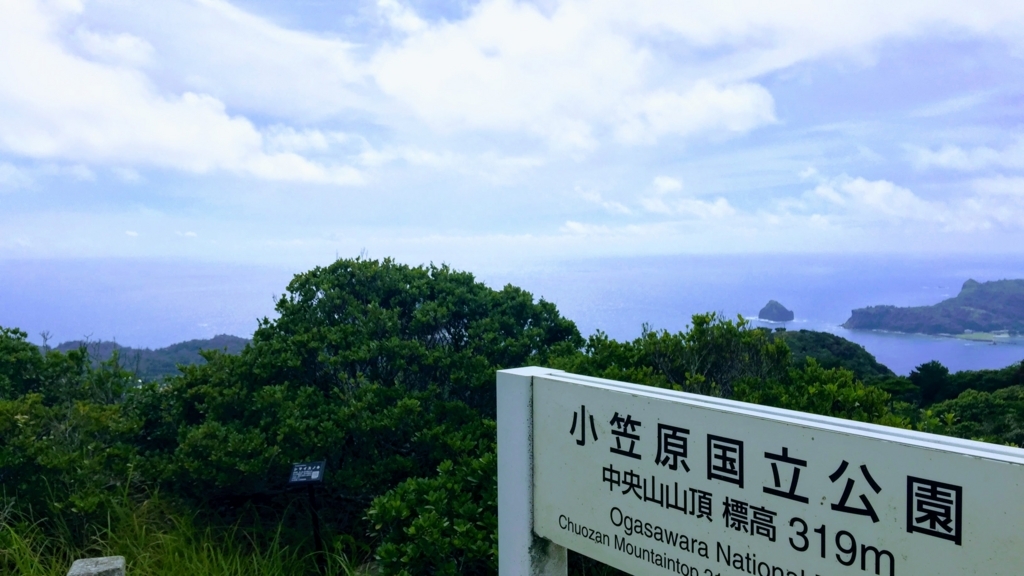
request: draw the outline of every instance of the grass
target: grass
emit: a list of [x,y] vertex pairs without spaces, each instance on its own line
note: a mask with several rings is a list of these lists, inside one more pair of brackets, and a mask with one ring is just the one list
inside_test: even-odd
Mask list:
[[[65,576],[73,561],[79,558],[106,556],[122,556],[126,558],[128,576],[286,576],[317,575],[315,556],[296,546],[281,544],[280,529],[259,545],[235,526],[219,529],[198,527],[191,516],[178,514],[157,496],[137,503],[126,500],[114,509],[103,526],[93,526],[84,543],[75,544],[68,530],[58,522],[34,521],[0,509],[0,574],[15,574],[27,576]],[[326,552],[327,573],[331,575],[356,576],[361,573],[342,553]]]
[[955,334],[956,338],[970,341],[991,342],[997,337],[991,333],[983,332],[974,332],[972,333]]
[[958,334],[954,337],[964,340],[986,342],[1002,342],[1013,343],[1021,341],[1019,337],[1012,336],[1003,331],[998,332],[977,332]]

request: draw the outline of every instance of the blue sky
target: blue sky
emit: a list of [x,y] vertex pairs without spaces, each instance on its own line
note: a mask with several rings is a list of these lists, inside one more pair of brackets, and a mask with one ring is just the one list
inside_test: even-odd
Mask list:
[[119,0],[6,0],[0,16],[0,259],[163,258],[304,267],[364,251],[409,262],[443,261],[478,270],[597,256],[760,252],[1020,254],[1024,233],[1024,2],[883,1],[817,2],[557,1],[364,1],[164,0],[154,3]]

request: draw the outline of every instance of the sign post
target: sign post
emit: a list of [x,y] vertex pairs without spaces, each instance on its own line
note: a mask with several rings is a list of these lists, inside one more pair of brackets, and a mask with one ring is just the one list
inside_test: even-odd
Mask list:
[[499,576],[565,576],[567,572],[567,552],[564,547],[536,536],[534,529],[533,408],[533,377],[559,372],[535,367],[510,370],[501,370],[497,374],[498,497]]
[[565,548],[634,574],[677,574],[707,576],[812,576],[1019,575],[1024,568],[1024,450],[568,374],[551,370],[532,368],[498,372],[499,566],[500,576],[565,575]]
[[326,574],[326,560],[320,527],[319,510],[315,492],[315,486],[322,483],[324,478],[326,464],[325,460],[320,462],[294,463],[288,485],[307,486],[307,493],[310,510],[317,564],[320,574]]

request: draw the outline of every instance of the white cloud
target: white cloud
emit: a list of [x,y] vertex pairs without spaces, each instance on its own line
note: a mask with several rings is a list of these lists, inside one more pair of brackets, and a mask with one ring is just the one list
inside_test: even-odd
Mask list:
[[629,142],[651,142],[662,136],[674,134],[686,136],[710,131],[745,132],[774,120],[772,96],[762,87],[749,82],[718,85],[700,78],[676,88],[655,73],[653,55],[598,7],[565,1],[548,16],[533,4],[499,0],[479,3],[465,20],[418,28],[398,44],[383,47],[372,60],[371,68],[380,88],[438,130],[480,129],[530,133],[542,137],[556,148],[590,150],[598,144],[596,132],[603,127],[613,128],[620,139]]
[[702,219],[720,219],[736,215],[736,211],[725,198],[720,197],[712,201],[703,201],[698,199],[688,198],[682,199],[675,203],[675,212],[684,215],[690,215]]
[[1013,177],[999,176],[999,177],[980,179],[973,182],[972,188],[980,194],[988,196],[1007,196],[1018,197],[1024,200],[1024,177]]
[[268,151],[301,153],[314,152],[327,152],[333,146],[350,142],[354,140],[364,143],[363,139],[351,136],[343,132],[333,131],[323,131],[315,129],[298,130],[289,126],[277,125],[264,130],[265,147]]
[[595,235],[606,234],[612,229],[607,226],[588,224],[575,221],[566,221],[560,230],[563,233],[575,235]]
[[839,193],[833,184],[829,183],[821,183],[809,193],[811,194],[824,199],[834,204],[842,206],[847,204],[845,196]]
[[810,196],[824,199],[834,205],[843,207],[854,214],[871,218],[883,217],[888,219],[946,222],[950,217],[948,209],[944,204],[925,200],[917,196],[910,190],[886,180],[869,180],[862,178],[852,178],[845,176],[823,181],[810,192]]
[[462,156],[449,151],[435,152],[419,148],[403,146],[404,147],[390,147],[379,149],[368,147],[358,155],[358,162],[362,165],[370,167],[379,167],[395,161],[403,161],[416,166],[425,166],[437,169],[448,169],[457,168],[465,165],[466,159]]
[[840,189],[851,199],[858,204],[880,214],[900,218],[942,221],[946,218],[945,211],[941,205],[923,200],[907,189],[884,180],[870,181],[863,178],[857,178],[840,184]]
[[138,237],[138,235],[139,235],[137,231],[136,231],[129,230],[125,231],[125,234],[130,237]]
[[955,0],[903,0],[899,2],[884,0],[840,0],[824,3],[790,0],[768,3],[751,0],[736,0],[728,2],[674,2],[670,0],[643,0],[627,3],[604,0],[591,3],[593,12],[608,20],[619,22],[620,28],[642,31],[659,31],[684,41],[691,46],[716,50],[720,56],[705,59],[701,70],[709,70],[708,77],[726,81],[744,80],[806,60],[826,56],[845,55],[871,61],[869,51],[884,39],[916,37],[930,30],[953,31],[997,37],[1018,45],[1023,45],[1019,31],[1024,21],[1024,6],[1013,2],[989,2],[968,6]]
[[626,142],[654,142],[659,136],[672,135],[687,136],[714,131],[728,133],[743,133],[763,125],[775,122],[773,97],[762,87],[751,82],[720,88],[702,80],[691,89],[682,94],[668,91],[659,91],[646,95],[629,111],[617,129],[618,138]]
[[[753,82],[760,76],[813,58],[843,56],[870,62],[869,52],[884,39],[917,36],[931,29],[954,30],[1021,42],[1017,31],[1024,23],[1024,8],[1008,2],[968,7],[958,2],[851,0],[818,4],[797,0],[766,4],[748,0],[708,3],[651,0],[627,3],[606,0],[565,0],[544,5],[506,0],[483,0],[463,19],[410,26],[397,22],[395,28],[408,33],[400,42],[383,47],[371,62],[372,73],[383,90],[436,128],[523,131],[541,136],[556,146],[590,149],[596,145],[600,128],[609,127],[626,142],[648,142],[669,134],[690,135],[706,131],[742,133],[775,121],[773,98],[764,87]],[[391,0],[382,3],[386,13],[410,14]],[[656,51],[658,43],[675,47],[673,51]]]
[[75,164],[75,165],[59,168],[55,172],[66,174],[79,181],[95,181],[96,177],[95,173],[87,166],[83,164]]
[[340,38],[288,29],[237,7],[225,0],[164,0],[160,2],[141,3],[133,0],[107,0],[102,3],[90,3],[80,19],[92,28],[109,28],[113,22],[122,26],[120,31],[143,39],[152,45],[160,74],[153,77],[166,89],[208,94],[245,114],[262,114],[285,120],[309,123],[357,111],[379,111],[379,100],[368,86],[368,78],[358,57],[359,47]]
[[109,63],[137,67],[143,66],[151,62],[154,50],[152,46],[143,39],[133,35],[124,33],[116,34],[103,34],[91,31],[85,28],[79,28],[75,33],[76,38],[86,53],[98,60]]
[[973,182],[971,187],[975,194],[964,202],[964,212],[968,212],[975,227],[980,228],[986,228],[994,224],[1013,229],[1024,229],[1024,177],[999,177],[979,179]]
[[25,157],[87,163],[160,166],[197,173],[221,170],[267,179],[342,184],[360,184],[362,176],[354,167],[321,165],[292,153],[265,153],[263,137],[247,119],[229,115],[223,103],[211,96],[187,92],[180,96],[159,95],[146,78],[136,71],[84,60],[64,50],[56,40],[53,25],[30,0],[12,0],[5,8],[5,17],[0,20],[0,54],[22,54],[20,58],[0,57],[0,142],[0,149]]
[[925,106],[914,111],[911,115],[915,117],[927,118],[944,116],[971,109],[976,107],[984,103],[991,98],[992,95],[988,93],[975,93],[948,99]]
[[384,46],[371,60],[371,69],[379,86],[391,97],[401,103],[435,129],[445,131],[475,129],[522,132],[541,136],[556,146],[574,149],[587,149],[597,145],[590,119],[594,114],[607,113],[622,93],[639,84],[646,57],[626,40],[593,28],[586,12],[569,7],[548,18],[531,4],[494,0],[476,5],[468,18],[457,22],[434,24],[394,45]]
[[366,144],[366,148],[356,156],[357,163],[368,168],[379,168],[395,162],[405,163],[411,166],[427,168],[438,171],[474,176],[485,180],[492,184],[505,184],[516,179],[525,173],[544,165],[547,161],[541,156],[507,156],[489,152],[470,154],[458,153],[447,150],[434,151],[416,146],[386,146],[378,149]]
[[142,175],[136,170],[129,168],[116,167],[111,170],[117,178],[126,183],[137,183],[142,181]]
[[658,176],[653,179],[652,184],[654,194],[641,197],[640,204],[647,212],[669,216],[693,217],[704,220],[711,219],[720,219],[737,215],[737,211],[725,198],[719,197],[710,201],[680,195],[684,188],[681,180],[667,176]]
[[978,147],[971,149],[964,149],[958,146],[946,145],[935,151],[922,148],[911,148],[913,161],[920,168],[929,168],[933,167],[965,171],[974,171],[994,167],[999,168],[1024,169],[1024,138],[1018,140],[1013,144],[1000,150],[989,147]]
[[694,217],[700,219],[720,219],[736,215],[738,211],[724,198],[720,197],[710,201],[693,198],[681,198],[669,199],[659,196],[653,197],[644,197],[640,201],[644,209],[652,213],[673,216]]
[[653,186],[656,193],[663,194],[680,191],[684,188],[682,182],[678,179],[666,176],[658,176],[653,179]]
[[[796,63],[839,55],[859,57],[883,40],[943,29],[1018,40],[1024,11],[1017,3],[994,3],[966,8],[961,2],[846,0],[820,5],[794,0],[765,5],[749,0],[715,4],[648,0],[628,4],[607,0],[559,0],[540,4],[510,0],[482,0],[457,19],[424,20],[402,0],[376,0],[377,11],[397,36],[384,35],[360,46],[336,37],[288,29],[220,0],[169,0],[155,4],[118,0],[87,4],[9,0],[0,29],[0,54],[29,54],[31,58],[0,58],[5,81],[0,90],[0,145],[13,154],[70,161],[154,165],[201,173],[216,170],[304,181],[354,183],[363,179],[352,167],[317,164],[303,155],[331,150],[336,138],[358,137],[317,127],[291,128],[329,119],[387,124],[397,132],[428,140],[433,132],[496,131],[539,138],[555,149],[578,154],[596,149],[606,139],[648,144],[670,136],[742,134],[776,121],[774,99],[758,78]],[[56,36],[58,29],[71,31],[80,55],[69,53]],[[245,116],[269,118],[278,125],[263,131]]]
[[[444,129],[473,128],[529,131],[564,147],[587,148],[595,145],[595,128],[607,122],[626,139],[646,140],[667,134],[690,134],[707,130],[744,132],[775,119],[771,94],[752,81],[762,74],[802,61],[838,53],[857,54],[890,36],[912,36],[930,28],[941,27],[1016,39],[1024,10],[1013,3],[993,3],[967,8],[960,2],[849,0],[820,5],[794,0],[765,5],[749,0],[714,4],[649,0],[626,4],[607,0],[566,0],[539,5],[511,0],[484,0],[469,10],[467,18],[427,22],[399,0],[378,0],[377,7],[386,22],[404,36],[394,44],[358,46],[339,39],[287,29],[220,0],[175,0],[143,5],[125,0],[111,0],[84,8],[77,1],[61,12],[82,17],[75,36],[87,53],[101,60],[141,65],[158,55],[162,79],[249,111],[308,120],[356,112],[389,114],[393,107],[377,97],[372,81],[429,123]],[[667,40],[680,50],[656,51],[650,40]],[[126,31],[98,32],[101,23],[119,23]]]
[[604,199],[600,193],[590,190],[585,190],[580,187],[576,187],[576,192],[585,200],[601,207],[606,211],[612,214],[627,215],[633,213],[627,206],[617,201],[608,200]]
[[[1001,227],[1007,230],[1024,230],[1024,178],[997,177],[977,180],[969,184],[970,192],[958,195],[943,201],[922,198],[906,188],[885,180],[869,180],[862,178],[851,178],[846,175],[824,181],[804,196],[804,202],[786,203],[785,208],[803,212],[814,211],[834,225],[851,225],[880,230],[885,229],[886,223],[900,227],[923,226],[915,229],[926,235],[932,235],[939,231],[968,233]],[[825,199],[826,205],[814,205],[814,199]]]
[[411,9],[403,5],[397,0],[377,0],[377,6],[381,13],[386,19],[392,28],[407,33],[413,33],[421,31],[427,27],[427,24]]
[[26,187],[32,184],[33,179],[22,170],[12,164],[5,162],[0,162],[0,191],[7,189],[21,188]]
[[[732,248],[779,246],[747,232],[791,229],[805,241],[827,229],[839,247],[858,230],[876,246],[904,232],[922,237],[1004,228],[1017,240],[1021,229],[1020,182],[1010,177],[963,183],[929,182],[928,188],[886,174],[892,143],[914,137],[857,116],[840,101],[809,108],[823,79],[872,65],[875,54],[898,56],[969,40],[971,56],[984,57],[1022,40],[1024,5],[1018,2],[963,3],[950,0],[839,0],[830,3],[729,1],[482,0],[461,5],[446,18],[420,17],[405,0],[374,0],[347,11],[353,20],[335,28],[363,33],[358,45],[340,34],[292,30],[221,0],[49,2],[6,0],[0,25],[0,152],[0,186],[29,185],[33,178],[115,176],[129,183],[146,175],[147,185],[130,189],[140,202],[170,212],[166,200],[183,188],[171,173],[218,174],[284,182],[372,184],[363,194],[337,195],[335,190],[314,190],[300,203],[290,196],[293,187],[224,182],[218,197],[248,219],[235,232],[265,238],[287,205],[292,222],[272,233],[314,245],[365,216],[366,228],[409,224],[449,227],[472,245],[475,230],[492,230],[493,244],[505,240],[500,229],[541,207],[569,206],[564,196],[549,203],[552,189],[571,196],[574,182],[598,182],[598,191],[577,191],[589,205],[550,224],[550,210],[529,221],[534,236],[522,245],[542,247],[549,238],[582,250],[716,249],[726,236]],[[1021,168],[1018,146],[919,149],[920,166],[972,170]],[[875,117],[906,116],[906,102],[939,101],[904,118],[909,131],[936,126],[934,117],[980,107],[983,96],[946,99],[924,86]],[[101,228],[117,245],[135,246],[119,235],[126,227],[144,232],[146,243],[164,242],[178,250],[194,220],[185,217],[156,231],[131,217]],[[985,143],[1013,128],[1001,117],[995,129],[965,125],[957,134]],[[894,86],[891,67],[859,76],[880,93]],[[281,8],[249,3],[302,23],[316,8]],[[599,208],[637,227],[585,223]],[[872,178],[824,178],[815,171],[860,173],[869,160]],[[213,224],[204,227],[203,241],[232,241]],[[773,124],[744,149],[742,136]],[[378,197],[403,204],[400,210],[375,206]],[[963,92],[992,87],[966,78]],[[341,200],[350,201],[354,216],[338,216]],[[48,240],[29,231],[17,234],[42,246]],[[840,129],[815,131],[807,122],[821,122]],[[196,199],[214,186],[190,186]],[[679,241],[675,246],[656,238],[660,231]],[[546,237],[539,227],[564,226]],[[99,195],[104,185],[80,186]]]
[[[598,126],[609,125],[624,142],[648,142],[668,134],[689,135],[706,131],[745,132],[775,120],[773,98],[754,78],[808,59],[844,54],[859,57],[885,38],[915,36],[930,28],[956,29],[1020,41],[1014,25],[1024,23],[1024,9],[1010,4],[991,4],[969,9],[957,1],[929,2],[842,1],[818,5],[797,1],[766,4],[749,1],[708,3],[653,1],[629,2],[568,0],[549,4],[546,11],[535,5],[504,0],[486,0],[475,6],[466,19],[427,24],[416,18],[414,27],[396,23],[396,28],[411,33],[398,44],[385,47],[373,60],[372,71],[382,89],[438,128],[476,128],[533,132],[560,146],[593,148]],[[679,42],[679,55],[655,52],[648,46],[651,39]],[[398,10],[395,0],[387,1],[386,13]],[[700,60],[686,56],[691,51],[706,54]]]

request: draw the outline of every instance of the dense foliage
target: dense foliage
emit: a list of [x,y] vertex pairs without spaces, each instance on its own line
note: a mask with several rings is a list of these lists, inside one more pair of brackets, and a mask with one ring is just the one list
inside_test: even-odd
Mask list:
[[66,354],[53,351],[43,355],[37,347],[27,342],[25,333],[15,329],[0,328],[0,477],[7,506],[0,505],[0,510],[13,505],[33,509],[40,515],[71,514],[73,526],[97,518],[111,498],[111,489],[127,481],[135,433],[131,421],[122,415],[121,402],[136,380],[118,365],[117,355],[94,370],[85,351],[76,350]]
[[[12,534],[58,533],[66,549],[96,549],[97,534],[114,534],[108,520],[153,502],[196,525],[199,532],[233,538],[230,550],[294,550],[294,567],[312,550],[304,494],[286,486],[290,463],[325,459],[329,474],[319,493],[328,551],[374,562],[386,574],[490,574],[496,570],[495,369],[536,364],[578,373],[858,420],[999,442],[1024,441],[1024,372],[1019,364],[1003,370],[953,374],[937,363],[922,364],[909,378],[895,376],[858,347],[833,336],[814,333],[775,333],[715,314],[695,315],[688,329],[675,333],[647,328],[634,341],[618,342],[599,332],[585,340],[554,306],[510,285],[498,291],[447,267],[407,267],[393,261],[345,260],[296,276],[277,305],[278,319],[261,321],[251,343],[239,355],[204,351],[205,364],[182,366],[179,376],[145,383],[124,367],[117,355],[97,365],[85,348],[65,352],[40,350],[20,331],[0,328],[0,536],[0,573],[19,567]],[[576,569],[599,574],[603,569],[574,556]]]
[[932,361],[917,367],[910,375],[909,380],[917,388],[920,404],[927,405],[956,398],[966,391],[993,392],[1013,386],[1024,386],[1024,364],[1018,363],[999,370],[983,370],[952,373],[944,366],[938,362]]
[[929,423],[939,432],[961,437],[997,443],[1007,443],[1024,447],[1024,386],[1016,385],[991,392],[985,392],[974,390],[966,390],[954,399],[941,402],[930,407],[927,411],[928,415],[939,421]]
[[865,382],[894,377],[894,373],[887,367],[881,364],[860,345],[833,334],[802,329],[797,331],[776,330],[772,336],[783,339],[791,351],[793,363],[797,365],[804,365],[806,358],[812,358],[825,368],[844,368],[853,372],[855,377]]
[[631,342],[616,342],[600,331],[588,339],[583,349],[567,355],[553,357],[550,365],[570,372],[650,385],[693,393],[730,397],[735,384],[745,379],[774,380],[784,377],[789,365],[789,350],[783,343],[773,341],[766,330],[754,330],[746,320],[731,321],[715,313],[694,315],[689,330],[672,334],[665,330],[655,331],[645,325],[641,337]]
[[[205,364],[184,367],[180,376],[162,382],[141,384],[114,362],[93,369],[86,350],[42,353],[19,332],[6,330],[0,344],[0,414],[5,415],[1,465],[7,501],[23,514],[54,518],[54,513],[81,515],[69,524],[85,526],[103,517],[102,494],[129,481],[170,495],[205,522],[235,523],[243,513],[252,513],[269,526],[285,523],[285,537],[301,544],[309,530],[292,511],[302,506],[301,495],[289,492],[285,484],[291,462],[326,459],[329,473],[321,495],[328,540],[349,543],[357,553],[379,553],[383,567],[395,567],[394,555],[412,542],[454,542],[419,559],[399,555],[420,571],[492,572],[495,565],[494,544],[475,537],[494,533],[494,371],[504,367],[547,363],[552,354],[576,351],[583,343],[573,323],[560,317],[554,306],[512,286],[494,291],[467,274],[444,267],[415,267],[359,259],[343,261],[296,276],[277,305],[278,319],[262,321],[251,343],[238,356],[208,351]],[[444,509],[408,505],[437,500],[435,493],[457,490]],[[59,484],[64,492],[53,498],[51,483]],[[449,521],[460,514],[467,523]],[[53,437],[53,445],[38,440]]]

